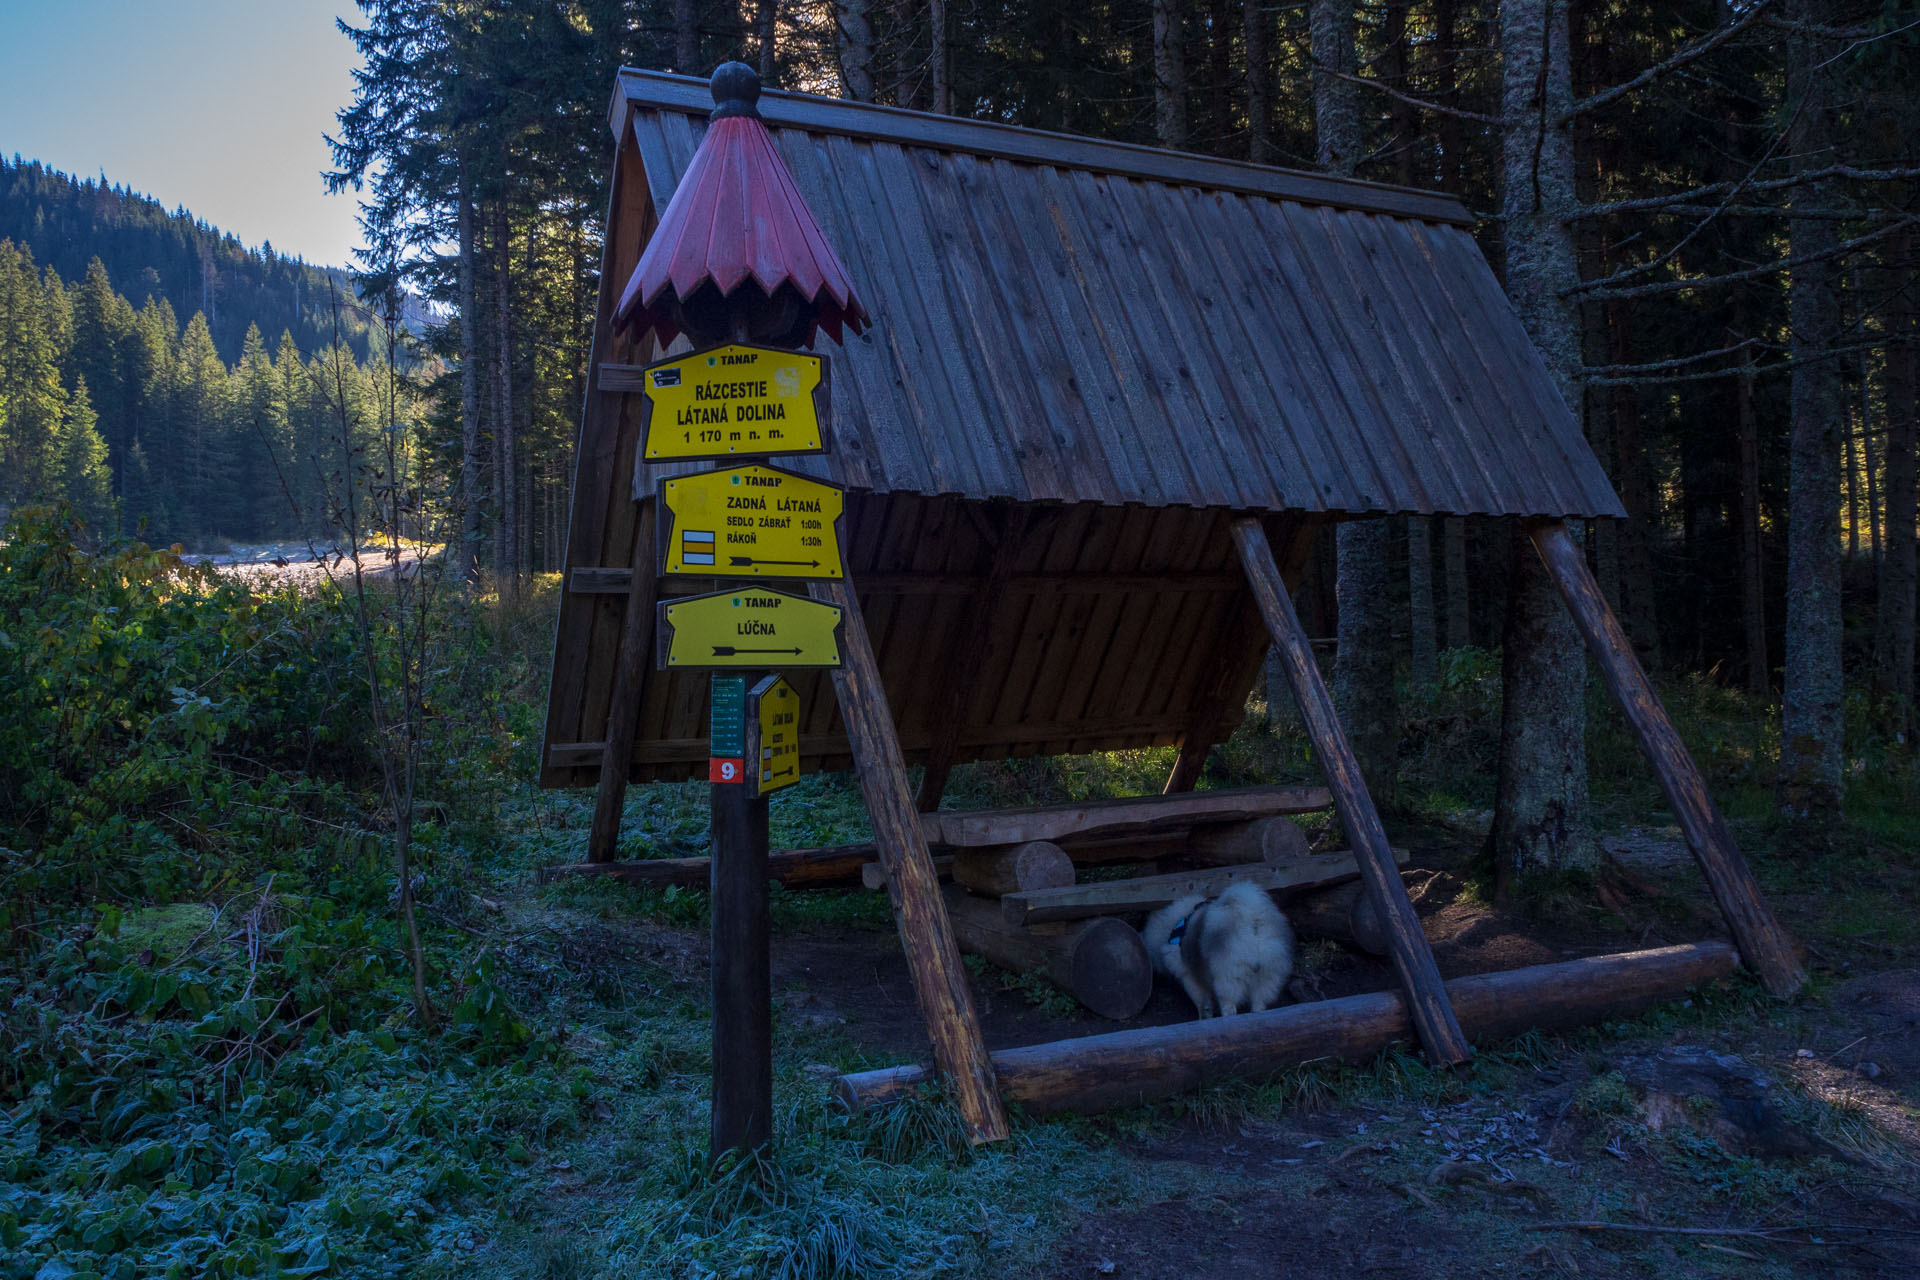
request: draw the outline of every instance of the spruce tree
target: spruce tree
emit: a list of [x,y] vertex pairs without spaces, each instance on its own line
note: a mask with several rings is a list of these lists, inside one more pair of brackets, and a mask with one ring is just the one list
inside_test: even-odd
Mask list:
[[57,494],[90,526],[101,530],[110,523],[113,512],[112,475],[107,463],[108,448],[99,432],[86,381],[82,378],[77,381],[62,422],[54,462]]

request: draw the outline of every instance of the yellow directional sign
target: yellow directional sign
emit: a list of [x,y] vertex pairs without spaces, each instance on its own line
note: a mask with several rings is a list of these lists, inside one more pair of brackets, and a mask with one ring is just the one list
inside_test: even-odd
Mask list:
[[783,677],[768,677],[755,685],[748,695],[748,723],[750,754],[759,764],[748,779],[754,795],[764,795],[798,781],[800,774],[799,721],[800,702],[796,692]]
[[843,491],[837,486],[769,466],[747,465],[660,481],[662,573],[717,577],[829,580],[843,578],[837,523],[843,510]]
[[643,372],[643,393],[646,409],[644,460],[657,461],[826,452],[824,430],[828,400],[828,368],[825,356],[739,344],[728,344],[649,365]]
[[658,606],[660,631],[657,647],[661,669],[761,668],[839,668],[842,664],[840,638],[842,610],[836,606],[756,586],[665,601]]

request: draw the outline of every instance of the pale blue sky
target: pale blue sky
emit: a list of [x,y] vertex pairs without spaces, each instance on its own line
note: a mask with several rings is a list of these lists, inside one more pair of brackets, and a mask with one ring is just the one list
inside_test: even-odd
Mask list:
[[356,52],[334,25],[336,15],[358,20],[353,0],[0,0],[0,154],[19,155],[86,178],[100,175],[150,194],[171,209],[180,205],[252,245],[270,239],[276,249],[324,265],[345,265],[358,240],[353,196],[326,196],[319,175],[331,162],[322,134],[335,129],[334,114],[351,100]]

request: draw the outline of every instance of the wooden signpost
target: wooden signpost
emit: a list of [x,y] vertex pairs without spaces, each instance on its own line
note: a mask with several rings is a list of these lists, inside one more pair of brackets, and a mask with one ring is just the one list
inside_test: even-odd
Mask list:
[[[765,667],[836,668],[842,664],[844,608],[753,584],[658,603],[655,652],[660,669],[711,669],[709,764],[711,829],[710,914],[713,1050],[712,1155],[762,1148],[771,1138],[772,1072],[768,894],[769,795],[799,779],[799,698],[783,677],[759,674]],[[656,538],[660,575],[717,579],[840,580],[844,575],[838,528],[845,501],[840,487],[755,462],[666,480],[659,483],[660,522]],[[653,461],[817,453],[826,448],[828,364],[824,356],[731,343],[653,364],[644,371],[645,456]]]

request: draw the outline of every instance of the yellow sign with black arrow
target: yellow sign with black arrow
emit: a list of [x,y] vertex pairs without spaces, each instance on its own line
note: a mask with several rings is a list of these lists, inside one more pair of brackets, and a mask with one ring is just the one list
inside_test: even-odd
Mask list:
[[647,462],[821,453],[827,450],[828,363],[822,355],[733,343],[669,359],[646,367],[641,374],[646,419],[643,459]]
[[837,606],[756,586],[665,601],[658,605],[659,633],[656,649],[661,669],[782,668],[839,668],[842,664],[842,610]]
[[838,580],[844,576],[838,531],[845,495],[840,487],[775,467],[747,465],[660,481],[662,574],[736,578],[776,578],[794,580]]
[[799,716],[800,702],[798,694],[784,678],[774,675],[759,681],[748,694],[746,723],[750,762],[757,762],[747,775],[751,795],[764,795],[797,782],[800,776]]

